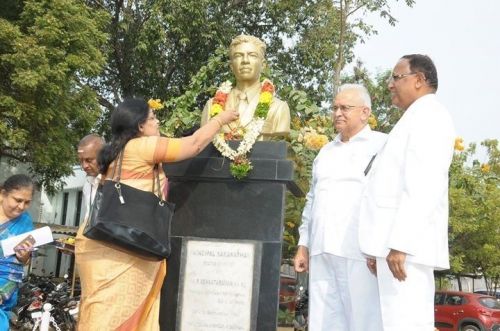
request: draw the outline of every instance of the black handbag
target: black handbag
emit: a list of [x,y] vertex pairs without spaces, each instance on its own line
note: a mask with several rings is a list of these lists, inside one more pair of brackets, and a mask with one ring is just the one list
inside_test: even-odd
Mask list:
[[[118,168],[117,181],[111,180],[106,180],[98,186],[84,234],[87,238],[106,242],[147,258],[159,260],[168,258],[171,252],[170,241],[170,224],[174,213],[175,205],[162,199],[159,176],[158,164],[154,165],[153,187],[152,192],[140,190],[120,182],[121,170],[123,155],[123,150],[118,157],[118,164],[114,167],[112,178],[113,179],[116,168]],[[154,195],[155,187],[156,178],[158,196]]]

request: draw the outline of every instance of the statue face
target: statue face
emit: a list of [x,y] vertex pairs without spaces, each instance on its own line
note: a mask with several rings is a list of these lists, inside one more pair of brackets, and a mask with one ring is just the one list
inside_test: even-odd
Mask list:
[[262,57],[256,45],[248,42],[244,42],[234,47],[231,53],[230,67],[238,82],[242,82],[253,83],[259,80],[262,69],[265,61]]

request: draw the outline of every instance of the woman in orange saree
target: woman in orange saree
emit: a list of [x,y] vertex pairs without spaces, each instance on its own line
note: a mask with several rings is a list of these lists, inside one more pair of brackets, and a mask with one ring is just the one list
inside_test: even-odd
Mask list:
[[[152,260],[139,256],[103,242],[86,238],[83,233],[87,222],[87,218],[79,229],[76,239],[76,261],[81,281],[82,291],[78,331],[106,331],[110,330],[123,331],[135,330],[154,331],[159,330],[159,316],[160,292],[167,270],[166,260],[160,261]],[[123,158],[121,176],[121,182],[141,190],[152,191],[153,168],[156,163],[180,161],[194,156],[207,146],[223,125],[237,119],[238,113],[234,111],[226,111],[222,112],[190,136],[179,139],[160,137],[158,121],[153,111],[143,99],[128,99],[118,105],[111,117],[111,126],[112,138],[99,154],[99,165],[104,180],[111,179],[116,157],[123,150]],[[160,180],[162,188],[165,188],[166,178],[160,166]]]

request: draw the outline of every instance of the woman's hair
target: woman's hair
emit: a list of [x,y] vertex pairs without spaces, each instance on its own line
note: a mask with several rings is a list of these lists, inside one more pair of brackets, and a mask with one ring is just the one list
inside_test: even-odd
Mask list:
[[109,143],[104,146],[98,156],[98,161],[100,172],[104,175],[106,173],[110,164],[118,155],[123,149],[129,140],[138,136],[139,132],[139,125],[143,124],[147,120],[149,113],[149,107],[147,102],[143,99],[129,98],[119,104],[113,112],[111,116],[111,138]]
[[0,191],[2,191],[7,194],[14,190],[19,190],[25,188],[29,188],[33,189],[34,187],[34,183],[32,179],[28,176],[23,174],[15,174],[17,175],[13,175],[6,179],[4,183],[0,186]]

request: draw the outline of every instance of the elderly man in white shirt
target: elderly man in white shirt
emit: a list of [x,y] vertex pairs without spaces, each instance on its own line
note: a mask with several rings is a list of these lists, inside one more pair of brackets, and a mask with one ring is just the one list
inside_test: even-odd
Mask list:
[[367,265],[377,274],[384,331],[434,331],[434,270],[449,269],[448,250],[448,173],[453,154],[455,131],[451,116],[435,95],[438,85],[437,71],[431,59],[427,55],[413,54],[404,56],[399,60],[394,68],[388,84],[393,104],[405,112],[388,136],[387,142],[374,161],[360,207],[359,238],[361,250],[370,257]]
[[365,181],[365,171],[372,158],[381,148],[387,139],[385,134],[371,130],[367,123],[371,110],[371,101],[368,92],[364,86],[355,84],[342,85],[334,101],[333,112],[334,127],[339,133],[334,140],[322,148],[313,163],[312,183],[302,217],[302,223],[299,229],[300,237],[294,263],[297,272],[309,271],[309,331],[351,331],[382,330],[381,326],[376,277],[370,273],[366,267],[365,259],[359,248],[358,239],[357,212]]
[[81,225],[83,220],[87,218],[90,211],[90,207],[95,196],[100,179],[99,170],[97,159],[98,155],[104,144],[104,140],[100,136],[93,134],[89,134],[80,140],[77,148],[78,158],[81,166],[87,175],[85,183],[83,187],[82,209],[80,223]]

